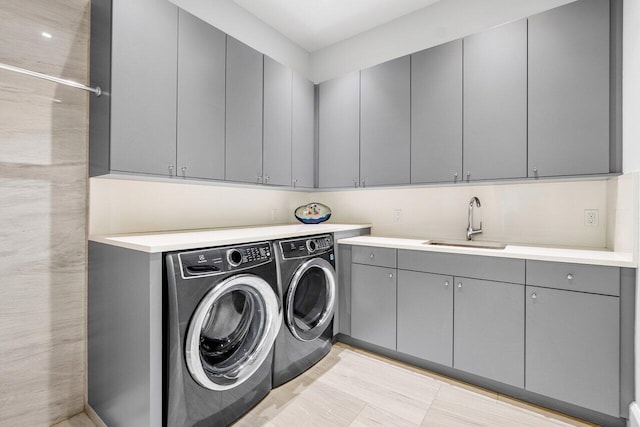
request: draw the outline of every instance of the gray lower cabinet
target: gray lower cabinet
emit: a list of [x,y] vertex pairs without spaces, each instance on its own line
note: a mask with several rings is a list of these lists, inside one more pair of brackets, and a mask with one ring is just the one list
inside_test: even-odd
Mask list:
[[397,285],[397,351],[447,366],[452,366],[453,354],[453,277],[441,275],[402,270],[398,270]]
[[296,187],[313,188],[315,179],[315,88],[313,83],[295,72],[294,71],[292,85],[292,126],[291,133],[292,145],[291,150],[292,186]]
[[405,56],[361,71],[360,138],[360,179],[363,186],[402,184],[410,183],[410,88],[410,56]]
[[226,180],[233,181],[255,183],[262,183],[262,151],[263,123],[263,54],[227,35],[226,78],[226,151],[225,162]]
[[620,351],[619,330],[620,314],[618,297],[600,295],[570,291],[526,286],[526,389],[530,391],[617,417],[620,413],[619,402]]
[[462,176],[462,40],[455,40],[411,55],[411,183],[448,182],[457,182]]
[[524,297],[525,289],[523,285],[455,277],[454,344],[454,368],[507,384],[524,388],[524,333]]
[[177,119],[177,172],[178,176],[223,180],[225,176],[225,69],[226,35],[207,23],[180,9],[179,13]]
[[609,173],[609,128],[610,18],[609,0],[581,0],[529,17],[528,66],[529,117],[528,132],[528,177]]
[[526,177],[527,173],[527,20],[521,20],[464,38],[464,125],[463,164],[465,180],[477,180]]
[[111,67],[110,170],[159,175],[175,175],[176,155],[176,107],[178,8],[168,1],[146,0],[135,1],[114,0],[112,4]]
[[291,185],[291,164],[292,99],[292,70],[270,58],[265,55],[264,60],[264,112],[263,155],[263,184],[287,186]]
[[372,266],[353,263],[351,273],[351,337],[379,346],[394,350],[396,349],[396,270],[391,268]]
[[329,81],[322,82],[319,86],[319,111],[318,116],[319,126],[318,135],[319,141],[318,162],[319,188],[340,187],[358,187],[360,177],[359,155],[360,133],[360,72],[356,71]]

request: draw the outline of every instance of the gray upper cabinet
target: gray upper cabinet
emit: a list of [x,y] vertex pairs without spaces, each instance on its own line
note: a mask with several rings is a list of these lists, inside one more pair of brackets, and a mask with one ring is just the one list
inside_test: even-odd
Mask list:
[[292,185],[296,187],[313,188],[315,176],[315,90],[314,83],[293,72],[292,99],[292,146],[291,150],[292,166]]
[[178,8],[168,1],[146,0],[134,1],[114,0],[112,6],[112,46],[110,142],[111,146],[110,170],[160,175],[175,175],[176,155],[176,105]]
[[620,371],[619,298],[585,293],[527,286],[526,313],[526,389],[530,391],[617,417],[620,413],[619,400],[620,391],[619,384]]
[[263,54],[245,45],[232,37],[227,36],[226,87],[226,153],[225,160],[226,180],[233,181],[256,183],[262,183],[262,146],[263,124]]
[[464,114],[463,171],[465,180],[477,180],[526,177],[527,163],[527,20],[521,20],[464,38]]
[[462,40],[457,40],[452,42],[437,46],[411,55],[411,183],[446,182],[455,182],[462,177]]
[[360,119],[361,137],[360,150],[361,184],[366,185],[386,185],[410,183],[410,56],[405,56],[361,71],[361,102]]
[[452,366],[453,354],[453,277],[409,271],[399,270],[397,280],[397,351],[447,366]]
[[360,173],[359,165],[360,119],[360,71],[351,73],[329,81],[322,82],[319,86],[319,156],[318,160],[319,170],[319,187],[323,188],[334,187],[349,187],[358,186]]
[[358,264],[353,263],[351,273],[351,337],[379,346],[394,350],[396,349],[396,269]]
[[525,287],[521,285],[455,277],[454,342],[454,368],[458,369],[521,388],[524,387],[524,333],[524,293]]
[[291,185],[292,115],[292,70],[270,58],[265,55],[264,60],[264,121],[263,154],[263,180],[264,184],[287,186]]
[[609,173],[609,45],[610,41],[609,0],[581,0],[529,18],[529,136],[528,173],[530,177],[543,176]]
[[226,35],[212,26],[180,9],[179,16],[178,61],[177,152],[177,172],[179,176],[222,180],[225,176],[224,170],[225,162],[225,69]]

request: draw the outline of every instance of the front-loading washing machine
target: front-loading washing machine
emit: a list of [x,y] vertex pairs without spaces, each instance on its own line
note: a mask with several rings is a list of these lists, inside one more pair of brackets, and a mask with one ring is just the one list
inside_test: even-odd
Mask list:
[[166,264],[167,314],[165,333],[165,352],[164,417],[166,426],[223,426],[234,422],[270,392],[272,385],[273,344],[282,323],[281,304],[277,295],[277,269],[271,243],[262,242],[249,244],[167,253],[165,259]]
[[276,241],[274,245],[280,272],[280,287],[279,294],[282,300],[283,310],[283,324],[277,337],[274,350],[273,383],[274,387],[285,383],[308,369],[324,357],[332,348],[334,310],[336,295],[336,283],[335,260],[333,236],[329,234]]

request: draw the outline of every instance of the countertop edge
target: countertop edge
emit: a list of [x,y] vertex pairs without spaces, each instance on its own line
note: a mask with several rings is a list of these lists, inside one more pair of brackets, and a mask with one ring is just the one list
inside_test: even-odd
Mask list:
[[[637,262],[633,260],[633,255],[629,253],[620,253],[604,251],[595,258],[593,254],[598,249],[571,249],[549,248],[549,250],[561,250],[566,251],[567,255],[541,254],[535,252],[547,249],[543,247],[528,247],[524,245],[509,245],[503,250],[475,248],[464,248],[437,246],[437,247],[421,244],[428,239],[419,240],[411,239],[393,238],[394,242],[379,242],[380,237],[370,236],[360,236],[350,238],[340,239],[335,243],[356,246],[365,246],[431,252],[458,254],[520,259],[595,265],[630,268],[637,268]],[[406,240],[406,243],[397,242],[397,240]],[[512,251],[517,247],[517,252]]]
[[[333,233],[362,229],[370,229],[372,224],[325,224],[309,225],[307,229],[302,228],[308,226],[301,224],[292,224],[288,225],[238,227],[195,230],[185,230],[173,232],[139,233],[112,235],[90,235],[88,241],[124,248],[147,253],[159,253],[172,251],[246,243],[264,240],[267,241],[312,234]],[[178,237],[185,234],[192,234],[205,233],[209,234],[218,232],[226,234],[235,231],[246,233],[254,230],[255,233],[235,237],[227,235],[218,239],[214,238],[200,239],[195,238],[186,242],[149,244],[144,244],[134,241],[142,239],[152,239],[156,236],[162,236],[163,240],[170,236]]]

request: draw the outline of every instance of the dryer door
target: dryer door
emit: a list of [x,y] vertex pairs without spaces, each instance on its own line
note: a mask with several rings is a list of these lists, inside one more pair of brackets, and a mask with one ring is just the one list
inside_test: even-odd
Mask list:
[[333,318],[336,292],[336,275],[335,270],[329,262],[321,258],[314,258],[302,264],[293,276],[287,295],[286,306],[286,322],[293,335],[301,341],[310,341],[319,337]]
[[211,289],[200,302],[193,315],[188,329],[185,356],[188,368],[194,380],[204,387],[213,390],[227,390],[244,382],[259,368],[268,356],[282,321],[282,315],[276,294],[268,283],[256,275],[242,274],[230,277]]

